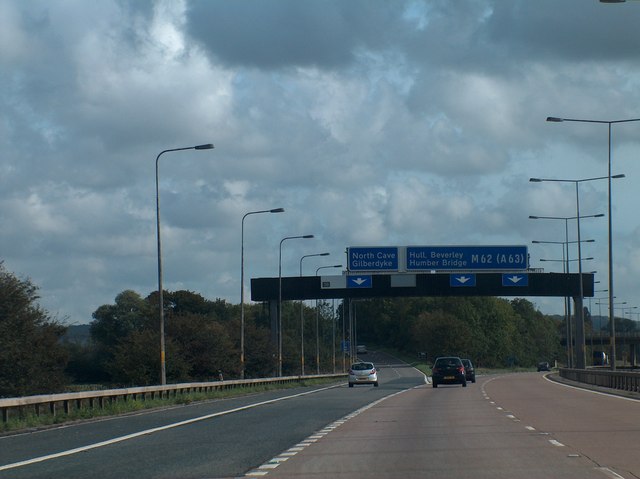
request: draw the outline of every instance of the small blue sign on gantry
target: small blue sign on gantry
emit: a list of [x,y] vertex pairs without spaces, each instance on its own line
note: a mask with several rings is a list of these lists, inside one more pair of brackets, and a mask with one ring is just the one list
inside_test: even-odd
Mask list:
[[509,287],[509,286],[514,287],[524,287],[528,286],[528,274],[508,273],[510,274],[502,274],[502,286]]
[[476,287],[476,275],[467,273],[465,274],[450,274],[450,287]]
[[347,284],[347,288],[372,288],[372,275],[359,275],[357,276],[348,276]]

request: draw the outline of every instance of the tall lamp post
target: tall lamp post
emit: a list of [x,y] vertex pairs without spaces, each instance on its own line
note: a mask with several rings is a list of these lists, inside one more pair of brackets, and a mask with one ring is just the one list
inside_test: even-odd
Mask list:
[[[320,364],[319,341],[319,316],[318,301],[316,298],[316,358],[317,374],[320,375]],[[333,341],[332,340],[333,348],[333,371],[335,374],[335,369],[336,365],[335,360],[335,318],[332,317],[332,335]],[[328,266],[321,266],[316,269],[316,276],[318,276],[319,271],[323,269],[332,268],[342,268],[343,266],[341,263],[336,265]],[[333,309],[332,311],[332,315],[333,317]]]
[[612,164],[611,148],[612,142],[612,125],[614,124],[640,121],[640,118],[617,120],[608,121],[602,120],[575,119],[555,117],[547,117],[546,121],[551,122],[572,122],[589,123],[604,124],[608,125],[608,267],[609,271],[608,286],[610,298],[609,305],[610,335],[610,345],[611,367],[612,371],[616,369],[615,360],[616,356],[615,335],[614,307],[613,300],[614,291],[613,286],[613,252],[612,229],[612,184],[611,180]]
[[581,238],[580,217],[579,186],[580,183],[604,179],[619,178],[624,178],[624,174],[619,175],[603,177],[595,177],[583,179],[559,179],[537,178],[530,178],[529,182],[550,182],[575,183],[576,201],[577,235],[578,249],[579,288],[580,294],[580,312],[576,311],[576,339],[578,344],[577,359],[577,367],[583,370],[586,366],[584,332],[584,308],[582,303],[584,297],[582,271]]
[[241,306],[241,352],[240,356],[241,370],[241,379],[245,379],[245,328],[244,305],[244,221],[247,216],[252,215],[266,213],[280,213],[285,211],[284,208],[274,208],[276,209],[252,211],[243,215],[241,225],[241,296],[240,300]]
[[[582,282],[581,255],[580,240],[578,240],[579,256],[578,260],[579,264],[579,274],[580,296],[579,314],[576,307],[576,341],[580,346],[580,350],[578,356],[578,369],[585,369],[584,350],[584,324],[582,320],[583,311],[582,300]],[[565,220],[565,232],[567,247],[567,258],[568,256],[568,220],[575,219],[579,222],[580,218],[588,218],[603,217],[605,214],[597,214],[593,215],[589,215],[570,217],[542,216],[529,216],[530,219],[544,219]],[[569,271],[568,267],[569,263],[567,259],[567,274]],[[580,229],[578,226],[578,238]]]
[[163,292],[163,280],[161,239],[160,218],[159,183],[159,170],[158,166],[160,157],[165,153],[186,150],[206,150],[215,148],[213,144],[203,144],[195,146],[170,149],[161,151],[157,156],[155,162],[156,209],[157,245],[158,281],[159,310],[160,322],[160,352],[161,380],[162,385],[166,385],[165,343],[165,334]]
[[[572,347],[571,315],[571,309],[570,300],[569,302],[565,296],[564,301],[565,321],[567,344],[567,364],[571,369],[573,360]],[[563,246],[563,252],[562,256],[563,266],[563,273],[569,273],[569,243],[574,243],[577,241],[545,241],[533,240],[532,244],[559,244]],[[596,240],[590,239],[588,240],[582,240],[582,242],[593,242]],[[565,222],[565,226],[567,226],[569,222]],[[566,231],[567,237],[568,235],[568,231]],[[564,253],[566,248],[566,254]]]
[[282,246],[285,241],[293,239],[309,239],[314,238],[314,235],[310,234],[309,235],[289,236],[282,239],[279,245],[279,274],[278,297],[278,377],[282,377],[282,327]]
[[[301,339],[301,354],[300,358],[301,366],[301,376],[305,376],[304,355],[304,303],[301,299],[300,304],[300,317]],[[302,264],[304,259],[310,257],[323,256],[327,256],[331,254],[328,252],[323,252],[325,253],[320,253],[305,255],[300,258],[300,277],[302,277]]]

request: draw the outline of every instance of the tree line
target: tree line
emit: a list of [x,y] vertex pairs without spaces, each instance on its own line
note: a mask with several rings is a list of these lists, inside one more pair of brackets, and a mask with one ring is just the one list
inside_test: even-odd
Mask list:
[[[351,333],[358,343],[391,348],[411,354],[426,353],[430,361],[438,355],[454,354],[472,358],[480,366],[499,367],[514,365],[531,366],[542,360],[551,361],[563,358],[561,343],[562,321],[541,313],[526,299],[472,298],[403,298],[352,301],[353,325],[342,302],[284,302],[282,312],[282,367],[284,375],[300,375],[304,364],[306,374],[340,371],[349,365],[341,347]],[[37,305],[38,288],[28,280],[20,279],[5,270],[0,261],[0,396],[18,396],[62,391],[73,383],[114,387],[158,384],[160,375],[159,296],[156,291],[145,297],[128,289],[116,296],[113,304],[100,305],[92,315],[89,342],[65,341],[66,326]],[[172,383],[240,378],[242,370],[240,360],[240,306],[220,299],[209,300],[192,291],[164,292],[167,381]],[[247,303],[244,308],[245,328],[245,378],[275,376],[278,368],[278,345],[267,305]],[[302,354],[302,336],[304,340],[304,358]]]

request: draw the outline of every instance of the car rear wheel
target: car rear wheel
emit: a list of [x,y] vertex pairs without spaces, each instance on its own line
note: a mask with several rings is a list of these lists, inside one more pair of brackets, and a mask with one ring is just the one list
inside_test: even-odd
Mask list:
[[353,383],[352,383],[350,383],[348,384],[351,389],[354,385]]
[[437,388],[437,383],[435,382],[432,383],[433,388]]

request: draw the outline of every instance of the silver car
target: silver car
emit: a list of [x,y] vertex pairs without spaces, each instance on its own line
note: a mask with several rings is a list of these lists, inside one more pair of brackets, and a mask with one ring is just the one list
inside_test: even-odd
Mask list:
[[349,387],[353,387],[356,384],[372,384],[376,387],[379,386],[377,374],[377,371],[373,363],[367,362],[359,362],[351,365],[349,372]]

